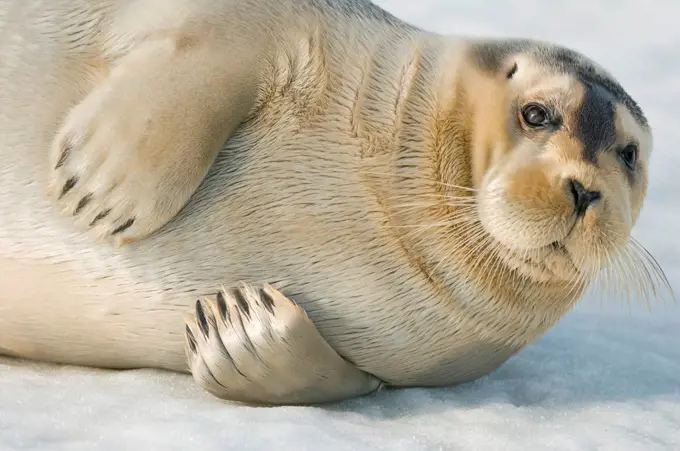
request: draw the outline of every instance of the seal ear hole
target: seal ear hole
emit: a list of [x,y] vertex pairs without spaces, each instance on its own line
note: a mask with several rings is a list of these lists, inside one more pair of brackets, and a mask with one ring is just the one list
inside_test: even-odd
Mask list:
[[511,79],[516,73],[518,69],[518,67],[517,63],[514,63],[513,65],[506,74],[506,78],[509,79]]

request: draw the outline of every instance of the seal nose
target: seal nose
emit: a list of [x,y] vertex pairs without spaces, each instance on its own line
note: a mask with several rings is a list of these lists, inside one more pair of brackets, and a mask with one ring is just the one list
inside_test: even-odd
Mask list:
[[584,215],[588,207],[594,202],[600,199],[601,195],[599,191],[589,191],[578,181],[574,179],[568,179],[568,186],[573,196],[575,204],[575,212],[579,217]]

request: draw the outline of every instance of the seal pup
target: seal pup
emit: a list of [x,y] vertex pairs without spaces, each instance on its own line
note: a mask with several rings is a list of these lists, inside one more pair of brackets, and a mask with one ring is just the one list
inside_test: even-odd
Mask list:
[[452,385],[488,374],[558,321],[602,271],[629,280],[642,295],[664,284],[662,272],[629,235],[645,197],[652,140],[650,127],[639,106],[603,68],[574,51],[539,41],[442,36],[410,26],[365,0],[55,0],[51,2],[0,0],[0,296],[0,350],[8,355],[54,362],[114,368],[152,367],[191,372],[200,385],[220,398],[277,405],[328,402],[366,394],[383,387]]

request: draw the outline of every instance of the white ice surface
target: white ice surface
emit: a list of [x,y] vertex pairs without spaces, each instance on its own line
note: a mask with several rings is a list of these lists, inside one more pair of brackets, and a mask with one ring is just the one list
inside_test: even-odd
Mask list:
[[[153,371],[106,372],[87,369],[59,368],[0,360],[0,450],[300,450],[620,450],[661,451],[680,450],[680,306],[654,305],[652,309],[628,308],[619,300],[589,298],[540,340],[502,366],[498,371],[473,383],[449,389],[415,389],[384,393],[330,407],[282,408],[232,407],[196,389],[189,377]],[[674,231],[680,223],[680,136],[680,3],[669,0],[648,2],[615,0],[544,2],[525,0],[384,0],[379,3],[402,18],[439,32],[532,37],[556,41],[587,53],[612,71],[642,105],[654,127],[656,143],[651,172],[650,194],[635,234],[663,265],[676,291],[680,288],[680,234]]]

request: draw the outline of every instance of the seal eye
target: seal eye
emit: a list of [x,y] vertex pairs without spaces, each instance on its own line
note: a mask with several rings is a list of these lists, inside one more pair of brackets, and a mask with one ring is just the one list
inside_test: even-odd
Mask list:
[[632,171],[634,171],[636,167],[638,154],[638,147],[634,144],[629,144],[618,151],[619,157],[628,168]]
[[549,122],[549,117],[548,113],[546,109],[540,105],[534,103],[528,105],[523,108],[522,113],[522,117],[526,124],[532,127],[541,127],[547,125]]

